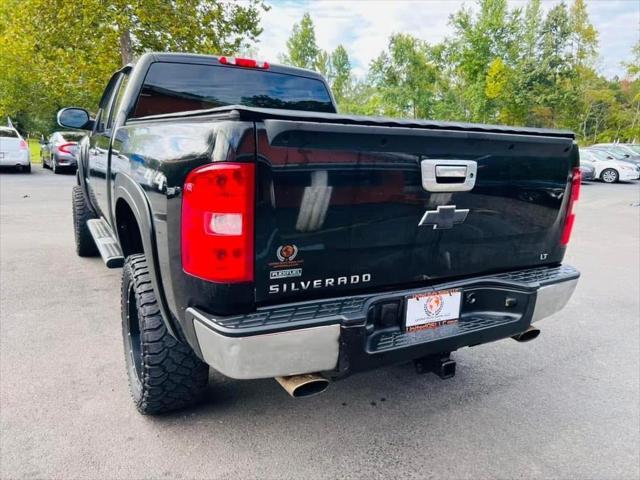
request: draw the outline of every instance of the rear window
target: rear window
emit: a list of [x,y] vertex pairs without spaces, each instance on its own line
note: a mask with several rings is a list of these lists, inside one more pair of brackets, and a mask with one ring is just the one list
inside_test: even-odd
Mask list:
[[594,157],[599,160],[607,160],[608,155],[607,152],[600,150],[591,150],[587,153],[589,153]]
[[0,137],[7,138],[18,138],[18,135],[16,131],[15,130],[5,129],[0,129]]
[[213,108],[229,105],[241,105],[257,107],[325,112],[335,112],[329,93],[324,83],[319,80],[261,70],[207,65],[171,63],[152,63],[146,77],[132,117],[136,117]]
[[60,134],[63,138],[63,140],[71,142],[76,142],[82,139],[84,135],[84,133],[72,132],[65,132]]

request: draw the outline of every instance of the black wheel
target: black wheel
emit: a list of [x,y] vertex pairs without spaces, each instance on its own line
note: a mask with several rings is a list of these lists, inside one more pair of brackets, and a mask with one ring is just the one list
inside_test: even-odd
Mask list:
[[45,169],[47,169],[47,164],[44,158],[45,157],[41,157],[42,164],[42,168]]
[[138,411],[143,414],[158,414],[192,405],[201,399],[208,381],[208,365],[199,360],[189,346],[177,340],[168,333],[163,321],[152,286],[144,254],[136,254],[127,257],[123,268],[121,290],[121,305],[122,325],[125,359],[131,394]]
[[619,174],[618,173],[615,169],[611,168],[606,168],[608,169],[603,170],[600,177],[603,182],[608,183],[615,183],[617,182],[619,178]]
[[54,174],[60,174],[62,173],[59,166],[58,167],[54,157],[54,159],[52,161],[52,170]]
[[88,228],[87,221],[96,218],[96,216],[87,203],[84,193],[81,186],[77,185],[73,187],[72,196],[73,221],[74,227],[76,250],[78,256],[85,257],[96,256],[98,251],[92,236]]
[[24,171],[26,172],[24,173],[31,173],[31,164],[30,164],[26,166]]

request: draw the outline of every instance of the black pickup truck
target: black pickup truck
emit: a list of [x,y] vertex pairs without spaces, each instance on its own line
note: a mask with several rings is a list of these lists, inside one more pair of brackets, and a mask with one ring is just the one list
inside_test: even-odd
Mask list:
[[456,369],[450,354],[457,349],[511,337],[523,341],[535,338],[540,331],[531,324],[562,309],[574,291],[580,273],[562,263],[574,220],[573,203],[578,198],[580,182],[578,149],[570,131],[339,115],[326,81],[315,72],[239,58],[151,52],[112,75],[95,116],[78,107],[59,111],[59,125],[88,131],[79,145],[77,186],[72,190],[76,251],[81,256],[100,254],[108,267],[122,268],[121,307],[126,363],[133,399],[141,413],[158,413],[192,404],[207,388],[209,366],[234,379],[276,378],[294,397],[323,391],[329,381],[375,367],[414,361],[418,370],[451,377]]

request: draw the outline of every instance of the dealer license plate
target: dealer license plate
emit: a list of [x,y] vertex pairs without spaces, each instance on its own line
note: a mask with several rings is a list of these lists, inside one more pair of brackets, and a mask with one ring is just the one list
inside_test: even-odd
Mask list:
[[406,304],[406,312],[405,323],[406,331],[410,332],[439,327],[445,325],[453,324],[457,322],[460,314],[461,294],[459,289],[422,293],[407,297]]

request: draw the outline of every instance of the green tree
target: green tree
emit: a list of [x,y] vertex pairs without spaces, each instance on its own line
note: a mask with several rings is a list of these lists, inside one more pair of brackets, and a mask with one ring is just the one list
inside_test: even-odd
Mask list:
[[573,60],[574,65],[581,66],[590,66],[597,54],[598,40],[598,33],[594,26],[590,23],[586,6],[584,0],[575,0],[569,11],[570,41]]
[[632,49],[632,61],[627,63],[628,62],[623,62],[623,66],[625,66],[629,77],[633,78],[637,78],[640,74],[640,39]]
[[283,63],[302,68],[313,69],[317,67],[318,56],[322,53],[316,43],[315,30],[313,22],[309,13],[305,13],[299,23],[294,24],[292,33],[286,44],[287,48],[287,52],[283,55],[281,59]]
[[169,2],[160,0],[82,0],[71,2],[60,0],[4,0],[0,9],[0,45],[10,45],[12,48],[0,48],[0,64],[6,67],[0,78],[0,116],[10,115],[21,119],[23,129],[45,131],[52,129],[56,109],[66,105],[95,106],[110,74],[120,66],[145,51],[176,51],[230,54],[256,40],[261,31],[259,24],[260,12],[265,8],[260,0],[250,0],[242,4],[213,0],[176,0]]
[[344,46],[340,45],[331,53],[319,48],[316,40],[314,24],[309,13],[305,13],[299,23],[294,24],[292,33],[286,43],[287,52],[279,57],[282,62],[293,66],[315,70],[322,74],[327,80],[339,105],[345,102],[345,97],[351,81],[351,66],[348,54]]
[[[487,98],[487,87],[490,66],[501,65],[504,74],[516,63],[520,51],[521,13],[519,9],[509,12],[506,0],[479,0],[477,13],[464,8],[452,16],[451,22],[454,29],[454,36],[451,40],[451,59],[457,64],[456,73],[460,81],[468,120],[479,121],[497,121],[499,112],[500,97]],[[505,84],[501,91],[506,91]]]
[[340,45],[332,52],[330,58],[332,75],[331,82],[331,87],[337,102],[340,105],[345,97],[348,88],[351,81],[351,65],[348,54],[344,46]]
[[572,35],[570,19],[566,4],[560,3],[550,10],[542,26],[541,35],[541,49],[538,63],[537,76],[539,80],[539,87],[537,91],[541,101],[546,107],[543,121],[552,123],[548,126],[559,127],[561,123],[562,110],[576,100],[574,93],[569,87],[571,86],[571,78],[575,73],[572,66],[572,59],[569,47]]
[[369,75],[373,85],[377,88],[381,95],[384,103],[383,114],[397,116],[407,116],[413,118],[423,118],[428,117],[432,114],[434,103],[434,88],[436,80],[436,65],[430,60],[428,43],[407,34],[395,34],[390,38],[388,50],[382,53],[371,63]]

